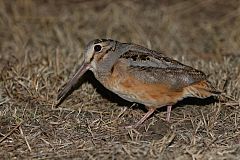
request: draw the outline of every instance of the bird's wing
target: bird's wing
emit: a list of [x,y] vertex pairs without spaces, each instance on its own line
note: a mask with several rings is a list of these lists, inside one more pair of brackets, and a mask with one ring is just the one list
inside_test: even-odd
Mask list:
[[140,80],[142,80],[147,83],[159,83],[168,85],[172,88],[180,89],[186,86],[188,86],[192,84],[206,79],[206,75],[203,72],[186,65],[183,64],[162,54],[155,51],[150,50],[143,47],[134,45],[134,47],[132,48],[127,52],[123,54],[120,58],[123,62],[124,60],[128,67],[127,71],[131,73],[131,75]]

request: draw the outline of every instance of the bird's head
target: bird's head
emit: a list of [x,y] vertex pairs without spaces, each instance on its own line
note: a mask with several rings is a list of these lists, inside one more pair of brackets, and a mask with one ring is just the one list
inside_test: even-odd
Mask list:
[[83,54],[84,60],[82,64],[75,74],[67,83],[59,94],[57,100],[58,98],[59,103],[57,104],[60,104],[70,93],[76,85],[77,84],[79,80],[87,70],[90,70],[94,72],[98,69],[98,65],[104,63],[105,63],[105,61],[109,55],[109,51],[114,51],[117,42],[109,39],[96,39],[88,43],[85,49]]
[[84,55],[83,70],[84,71],[89,69],[93,71],[97,69],[98,64],[104,62],[105,59],[110,56],[109,53],[109,51],[114,51],[114,50],[116,46],[116,41],[115,41],[108,39],[97,39],[90,42],[89,42],[84,51]]

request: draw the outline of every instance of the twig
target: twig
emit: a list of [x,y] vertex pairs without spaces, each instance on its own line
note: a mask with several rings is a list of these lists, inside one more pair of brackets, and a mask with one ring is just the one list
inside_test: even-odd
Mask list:
[[27,140],[26,136],[24,136],[23,131],[20,125],[19,129],[21,134],[24,139],[29,150],[31,153],[31,148]]
[[8,137],[23,123],[23,121],[21,122],[16,126],[7,134],[0,140],[0,144]]
[[0,101],[0,105],[1,105],[9,101],[11,99],[6,99],[1,102]]
[[59,75],[59,63],[60,65],[59,60],[59,48],[57,48],[56,51],[55,59],[56,71],[57,75]]

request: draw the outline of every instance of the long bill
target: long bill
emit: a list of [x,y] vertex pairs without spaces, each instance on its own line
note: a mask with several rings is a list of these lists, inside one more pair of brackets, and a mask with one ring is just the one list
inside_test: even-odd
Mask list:
[[83,63],[81,66],[72,78],[68,81],[64,87],[60,92],[58,95],[57,99],[58,103],[57,103],[56,107],[60,105],[65,99],[69,95],[73,92],[75,86],[78,84],[79,80],[83,75],[90,67],[90,64],[88,63]]

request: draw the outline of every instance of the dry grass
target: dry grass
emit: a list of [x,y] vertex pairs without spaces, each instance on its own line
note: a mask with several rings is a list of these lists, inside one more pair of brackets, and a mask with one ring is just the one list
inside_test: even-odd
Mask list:
[[[91,159],[213,159],[240,159],[240,43],[240,6],[238,1],[226,2],[222,0],[156,1],[115,1],[79,0],[63,1],[51,0],[39,1],[27,0],[9,1],[0,1],[0,104],[0,158],[5,159],[21,158],[60,159],[72,158]],[[132,123],[140,119],[145,112],[133,104],[120,106],[113,98],[107,99],[102,96],[91,83],[85,83],[77,90],[58,108],[54,108],[57,91],[67,80],[81,60],[81,55],[85,44],[92,39],[106,37],[125,42],[134,42],[156,50],[162,50],[167,54],[185,63],[202,70],[210,75],[209,79],[220,89],[224,90],[228,100],[221,102],[210,99],[199,101],[190,99],[177,104],[172,113],[171,123],[169,124],[163,120],[167,114],[165,109],[160,110],[141,127],[135,130],[125,130],[120,127]]]

